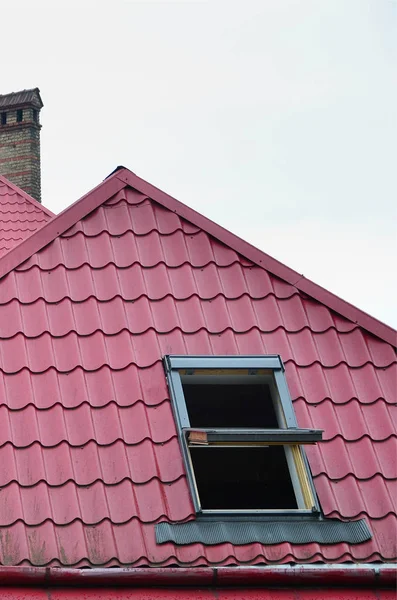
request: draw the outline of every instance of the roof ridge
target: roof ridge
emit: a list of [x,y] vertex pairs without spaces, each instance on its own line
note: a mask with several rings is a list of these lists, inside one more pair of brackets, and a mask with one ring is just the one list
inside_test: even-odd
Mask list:
[[247,242],[221,226],[142,179],[126,168],[117,168],[111,175],[85,195],[49,221],[45,225],[8,252],[0,260],[0,278],[4,276],[63,233],[122,189],[128,187],[135,189],[184,219],[192,223],[239,254],[288,283],[300,291],[304,293],[393,346],[397,347],[397,331],[317,284]]
[[36,208],[39,208],[43,212],[52,218],[56,215],[42,204],[36,200],[25,191],[14,184],[12,182],[2,175],[0,175],[0,182],[12,189],[14,192],[20,196],[22,196],[25,201],[31,204]]
[[37,86],[33,88],[24,88],[23,90],[19,90],[16,92],[11,92],[4,94],[0,94],[0,98],[6,96],[8,96],[20,93],[27,92],[38,92],[40,91],[38,87]]

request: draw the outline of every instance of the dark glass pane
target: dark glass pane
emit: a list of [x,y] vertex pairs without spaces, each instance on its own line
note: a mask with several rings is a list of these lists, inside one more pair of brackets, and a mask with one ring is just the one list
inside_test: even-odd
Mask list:
[[209,447],[191,448],[190,451],[202,509],[296,509],[297,505],[283,446],[224,448]]
[[268,385],[226,384],[219,385],[203,384],[184,384],[183,389],[191,427],[216,428],[278,428],[278,424]]

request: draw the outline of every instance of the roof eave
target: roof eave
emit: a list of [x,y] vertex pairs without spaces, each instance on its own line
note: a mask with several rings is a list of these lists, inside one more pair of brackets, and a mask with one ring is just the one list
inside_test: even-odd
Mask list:
[[83,569],[44,567],[14,567],[0,566],[0,586],[54,587],[95,588],[114,587],[156,587],[160,586],[168,588],[187,587],[252,587],[261,588],[279,586],[286,588],[311,587],[327,589],[331,587],[362,588],[374,589],[395,587],[397,571],[395,564],[372,565],[368,564],[349,564],[345,565],[298,565],[239,567],[205,567],[189,568],[159,567],[121,568],[113,569],[101,568]]

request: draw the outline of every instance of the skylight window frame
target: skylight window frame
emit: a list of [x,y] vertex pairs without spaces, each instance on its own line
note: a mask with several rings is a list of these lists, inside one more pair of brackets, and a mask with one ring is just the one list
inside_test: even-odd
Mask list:
[[[284,365],[279,355],[214,356],[166,355],[163,360],[181,449],[185,464],[187,477],[195,510],[198,515],[208,516],[255,515],[290,516],[294,515],[319,517],[321,511],[303,444],[308,443],[316,443],[321,437],[320,430],[299,429],[284,373]],[[227,439],[238,431],[247,436],[249,430],[239,429],[196,428],[191,427],[183,389],[182,377],[199,375],[200,379],[207,370],[214,377],[214,372],[218,372],[220,377],[228,373],[232,375],[244,372],[248,377],[262,376],[264,372],[270,375],[269,385],[279,425],[280,438],[291,439],[295,433],[297,439],[296,444],[290,441],[283,443],[289,471],[299,509],[203,509],[200,504],[200,498],[188,442],[188,434],[193,431],[207,431],[213,438],[224,433]],[[263,445],[270,430],[250,430],[253,435],[263,435],[263,444],[258,439],[258,445]]]

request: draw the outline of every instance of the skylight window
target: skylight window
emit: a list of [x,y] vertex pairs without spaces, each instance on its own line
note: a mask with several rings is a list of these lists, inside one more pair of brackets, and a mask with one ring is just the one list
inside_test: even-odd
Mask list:
[[279,356],[233,356],[223,357],[167,356],[164,361],[188,479],[197,513],[249,513],[276,512],[285,513],[318,512],[319,508],[307,462],[302,445],[315,443],[321,439],[322,431],[298,428],[285,378],[283,365]]

